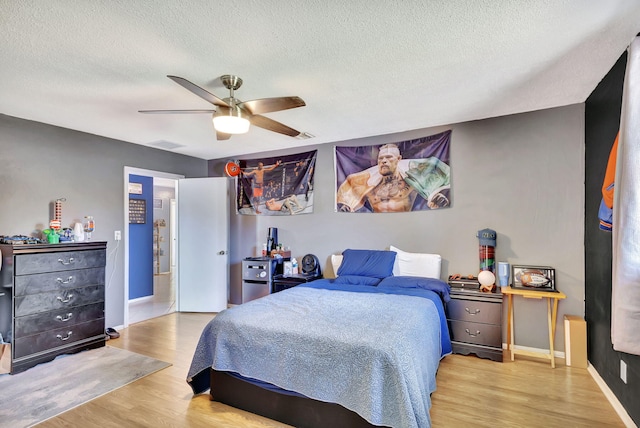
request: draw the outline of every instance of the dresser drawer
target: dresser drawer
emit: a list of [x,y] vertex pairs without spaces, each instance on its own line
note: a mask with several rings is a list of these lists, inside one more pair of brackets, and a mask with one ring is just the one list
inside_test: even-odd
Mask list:
[[449,320],[450,325],[451,339],[453,341],[484,345],[494,347],[502,347],[501,326],[499,325],[487,324],[463,321]]
[[457,299],[452,299],[447,304],[448,318],[454,320],[459,320],[490,324],[501,324],[502,306],[500,301],[496,303],[484,301]]
[[88,305],[80,306],[43,313],[15,318],[14,334],[18,337],[27,336],[63,327],[67,327],[93,320],[95,319],[104,318],[104,302],[99,302]]
[[14,339],[14,358],[16,359],[40,352],[45,351],[49,351],[89,338],[104,335],[104,319],[103,318],[68,327],[64,327],[29,336]]
[[43,253],[21,254],[15,255],[15,262],[14,267],[16,276],[20,275],[49,272],[53,272],[96,267],[101,267],[105,265],[106,249],[98,249],[96,250],[84,250],[57,252]]
[[40,293],[14,297],[14,313],[16,318],[28,315],[62,309],[67,309],[82,305],[104,301],[104,285],[92,285],[78,288]]
[[28,294],[35,294],[49,291],[76,288],[88,285],[103,285],[105,278],[105,267],[99,267],[97,268],[83,269],[27,275],[23,275],[15,278],[14,292],[16,296],[20,296]]

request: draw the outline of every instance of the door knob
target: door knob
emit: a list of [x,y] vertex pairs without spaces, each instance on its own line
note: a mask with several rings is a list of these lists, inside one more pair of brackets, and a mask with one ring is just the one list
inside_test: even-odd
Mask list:
[[217,254],[220,255],[225,255],[226,253],[226,251],[224,250],[219,251]]

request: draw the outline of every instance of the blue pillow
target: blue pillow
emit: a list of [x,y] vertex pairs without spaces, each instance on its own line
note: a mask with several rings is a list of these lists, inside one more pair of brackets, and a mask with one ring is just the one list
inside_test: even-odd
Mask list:
[[338,284],[361,285],[365,285],[376,286],[382,280],[379,278],[369,277],[365,276],[351,275],[341,275],[332,281]]
[[376,250],[360,250],[348,249],[342,252],[343,259],[337,273],[338,276],[349,275],[362,276],[378,278],[385,278],[392,275],[393,266],[395,261],[396,252],[392,251]]
[[430,290],[439,294],[445,302],[449,302],[450,298],[449,293],[450,287],[447,283],[439,279],[422,277],[404,276],[393,276],[381,280],[377,287],[381,289],[386,288],[397,288],[420,289]]

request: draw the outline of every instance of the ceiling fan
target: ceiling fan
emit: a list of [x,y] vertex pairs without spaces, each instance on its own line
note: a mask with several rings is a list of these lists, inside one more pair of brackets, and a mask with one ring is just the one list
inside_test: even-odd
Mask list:
[[224,75],[220,77],[223,84],[230,92],[229,97],[222,99],[204,89],[181,77],[169,75],[167,77],[203,99],[216,106],[216,109],[174,110],[139,110],[140,113],[155,114],[178,114],[205,113],[212,114],[217,140],[228,140],[231,135],[245,133],[249,130],[250,123],[264,129],[293,137],[303,136],[306,134],[264,116],[261,114],[305,106],[305,102],[300,98],[296,96],[266,98],[246,101],[241,101],[235,97],[234,93],[243,83],[242,79],[234,75]]

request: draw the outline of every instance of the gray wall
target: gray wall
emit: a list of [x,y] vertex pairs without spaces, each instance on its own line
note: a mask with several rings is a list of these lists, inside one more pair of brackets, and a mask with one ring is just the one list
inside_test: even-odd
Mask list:
[[[557,287],[569,297],[560,303],[555,348],[564,350],[562,317],[565,313],[584,316],[584,104],[565,107],[460,124],[342,142],[335,145],[374,145],[420,137],[451,129],[452,207],[438,211],[406,213],[354,214],[334,212],[334,183],[333,144],[301,148],[295,151],[267,152],[240,158],[256,158],[318,149],[314,191],[314,213],[309,215],[268,217],[236,215],[234,208],[231,217],[231,302],[239,303],[240,271],[239,264],[243,257],[255,255],[257,245],[265,241],[268,227],[278,227],[280,241],[291,247],[293,256],[299,258],[308,253],[319,256],[327,277],[333,275],[328,262],[330,256],[348,248],[382,249],[394,245],[406,251],[440,253],[443,258],[442,279],[453,273],[478,273],[478,240],[475,235],[479,229],[490,228],[497,230],[496,260],[522,264],[549,265],[556,269]],[[517,299],[516,304],[516,345],[548,349],[546,301]],[[221,176],[224,160],[210,161],[209,174]]]
[[[291,247],[296,258],[311,252],[320,258],[326,271],[329,256],[348,248],[383,248],[394,245],[407,251],[436,252],[443,256],[443,278],[452,273],[476,273],[478,266],[476,231],[488,227],[498,231],[496,259],[513,263],[550,265],[556,268],[558,288],[569,296],[559,306],[559,320],[564,313],[584,315],[584,261],[583,240],[584,206],[584,105],[566,107],[455,125],[336,143],[340,145],[373,145],[408,139],[452,129],[451,156],[453,196],[451,208],[429,212],[374,214],[334,213],[333,144],[319,146],[314,189],[315,212],[310,215],[271,217],[231,216],[230,247],[231,272],[230,301],[239,302],[240,259],[255,254],[257,245],[265,240],[268,227],[278,227],[280,241]],[[113,230],[124,230],[123,166],[162,171],[192,177],[222,174],[222,161],[207,161],[5,116],[0,116],[1,189],[5,209],[0,210],[0,234],[29,233],[46,225],[51,216],[50,203],[58,197],[67,197],[63,210],[63,224],[70,224],[91,213],[96,219],[95,239],[109,241],[107,304],[107,325],[120,325],[123,321],[123,249],[114,245]],[[516,341],[518,345],[548,348],[545,302],[517,300]],[[563,325],[559,322],[555,348],[563,350]],[[315,147],[305,147],[280,154],[311,150]],[[275,152],[246,156],[252,158],[271,155]]]
[[51,203],[58,198],[66,198],[62,210],[62,226],[69,226],[80,220],[86,215],[94,215],[97,230],[92,235],[93,240],[108,241],[107,255],[106,325],[111,326],[122,325],[124,320],[124,249],[113,240],[115,229],[124,232],[124,166],[160,171],[192,177],[207,177],[207,161],[173,153],[12,117],[0,115],[0,219],[0,235],[30,234],[48,227],[52,214]]

